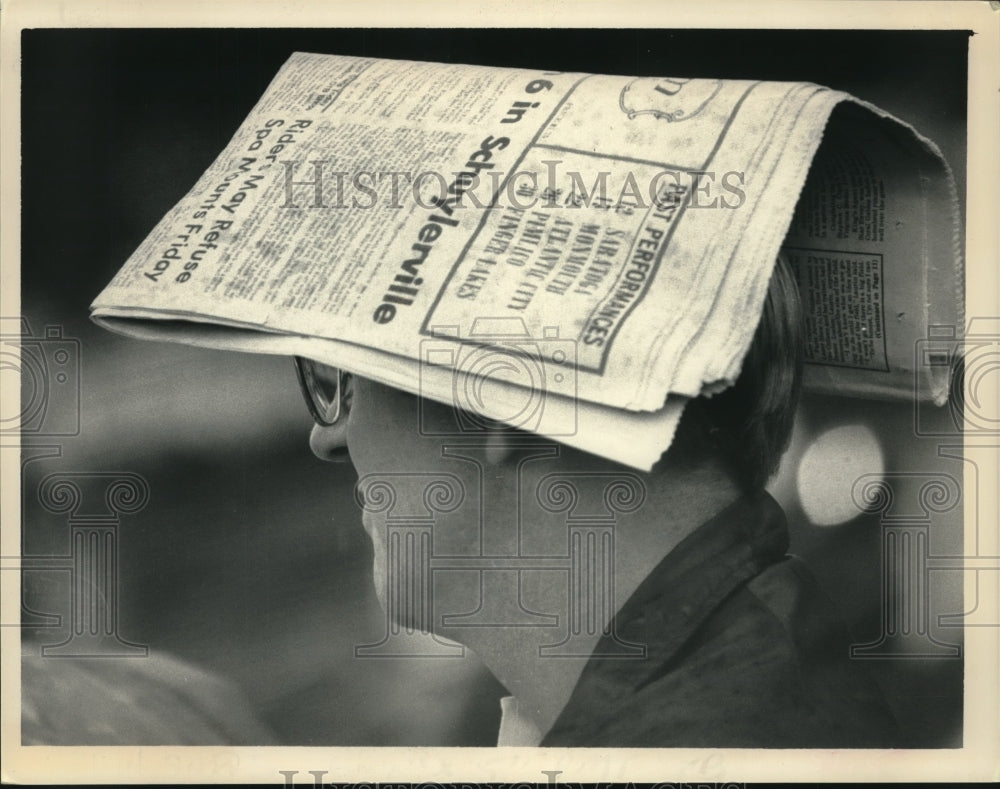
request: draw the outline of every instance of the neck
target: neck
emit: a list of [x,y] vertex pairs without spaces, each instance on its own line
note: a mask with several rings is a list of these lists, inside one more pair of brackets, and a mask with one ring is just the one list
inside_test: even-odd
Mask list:
[[[506,688],[516,697],[521,713],[529,716],[543,734],[551,727],[568,700],[588,660],[610,620],[652,570],[681,540],[738,498],[741,492],[728,473],[713,466],[690,470],[667,470],[644,479],[647,499],[636,512],[616,518],[613,529],[613,606],[602,606],[602,594],[573,595],[580,623],[596,622],[597,627],[582,627],[580,637],[573,640],[573,656],[540,655],[539,648],[565,640],[567,633],[567,574],[554,572],[509,572],[503,574],[511,586],[502,596],[526,610],[538,612],[561,612],[555,627],[480,627],[441,633],[467,644]],[[551,515],[533,511],[522,512],[522,530],[552,529]],[[593,491],[600,496],[602,488]]]

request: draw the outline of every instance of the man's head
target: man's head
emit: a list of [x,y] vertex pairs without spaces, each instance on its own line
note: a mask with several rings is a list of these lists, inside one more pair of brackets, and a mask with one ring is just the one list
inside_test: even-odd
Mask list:
[[[408,570],[388,563],[412,559],[417,553],[391,552],[389,526],[427,517],[433,521],[432,554],[458,556],[518,554],[528,538],[556,553],[565,535],[523,534],[529,524],[545,522],[536,512],[535,487],[545,474],[562,473],[597,482],[604,475],[635,473],[619,464],[518,430],[503,428],[455,436],[449,428],[456,418],[451,406],[421,401],[416,395],[353,376],[343,384],[341,417],[332,425],[315,425],[309,442],[321,459],[342,458],[346,447],[359,475],[362,496],[371,481],[363,521],[375,547],[375,584],[385,606],[389,574]],[[690,496],[704,498],[719,509],[740,493],[761,490],[776,469],[789,439],[799,394],[801,374],[800,306],[795,280],[785,260],[779,257],[767,294],[763,313],[737,383],[718,396],[692,399],[685,410],[672,445],[646,479],[649,488],[663,488],[663,482],[702,486]],[[433,593],[435,610],[456,612],[469,609],[483,593],[477,573],[457,571],[436,574]],[[428,487],[436,483],[458,496],[457,502],[434,513],[428,505]],[[328,382],[326,401],[337,398],[335,370],[315,367]],[[397,610],[409,626],[428,627],[426,618]],[[647,521],[666,516],[652,507],[638,517]],[[677,497],[664,499],[672,514],[677,510]],[[660,529],[655,522],[642,528]]]
[[[789,441],[800,394],[802,371],[801,305],[796,281],[784,256],[779,254],[766,294],[762,315],[736,384],[716,396],[695,398],[688,402],[672,443],[657,468],[714,458],[724,460],[744,488],[750,490],[761,489],[774,472]],[[437,419],[447,424],[454,421],[454,411],[447,406],[425,401],[414,414],[408,413],[417,406],[417,396],[345,375],[326,365],[311,363],[308,368],[298,370],[304,386],[316,391],[309,408],[317,423],[309,440],[314,453],[322,460],[341,460],[349,448],[353,459],[378,450],[381,425],[392,424],[394,432],[389,439],[393,452],[406,449],[411,439],[437,434],[434,430],[421,429],[417,419]],[[351,405],[358,388],[364,401],[383,402],[389,406],[380,423],[365,430],[355,427],[353,441],[348,441]],[[440,447],[440,439],[430,442],[432,454]]]

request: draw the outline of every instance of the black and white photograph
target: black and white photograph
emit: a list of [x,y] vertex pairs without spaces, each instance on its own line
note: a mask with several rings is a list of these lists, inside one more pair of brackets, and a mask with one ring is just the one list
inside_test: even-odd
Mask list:
[[626,4],[509,4],[323,5],[322,13],[220,3],[215,15],[108,7],[77,23],[42,4],[3,9],[2,551],[5,781],[238,781],[313,785],[349,781],[570,781],[985,780],[997,770],[1000,549],[996,503],[998,366],[996,64],[981,57],[1000,27],[986,3],[945,14],[936,2],[823,2],[798,26],[771,7]]

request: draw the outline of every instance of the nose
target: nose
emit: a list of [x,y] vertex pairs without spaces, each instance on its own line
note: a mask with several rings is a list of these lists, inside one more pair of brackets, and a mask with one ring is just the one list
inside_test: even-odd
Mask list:
[[343,418],[331,426],[314,425],[310,434],[309,444],[311,450],[316,457],[322,460],[332,462],[347,462],[349,458],[347,447],[347,427],[348,419]]

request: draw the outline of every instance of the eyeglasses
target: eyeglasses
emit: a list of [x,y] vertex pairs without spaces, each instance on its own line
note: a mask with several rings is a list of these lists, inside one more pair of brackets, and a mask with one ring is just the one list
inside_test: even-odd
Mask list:
[[350,412],[351,393],[349,384],[351,375],[339,369],[310,359],[296,356],[294,360],[297,375],[307,406],[312,417],[317,424],[326,427],[336,424],[341,417],[346,415]]

